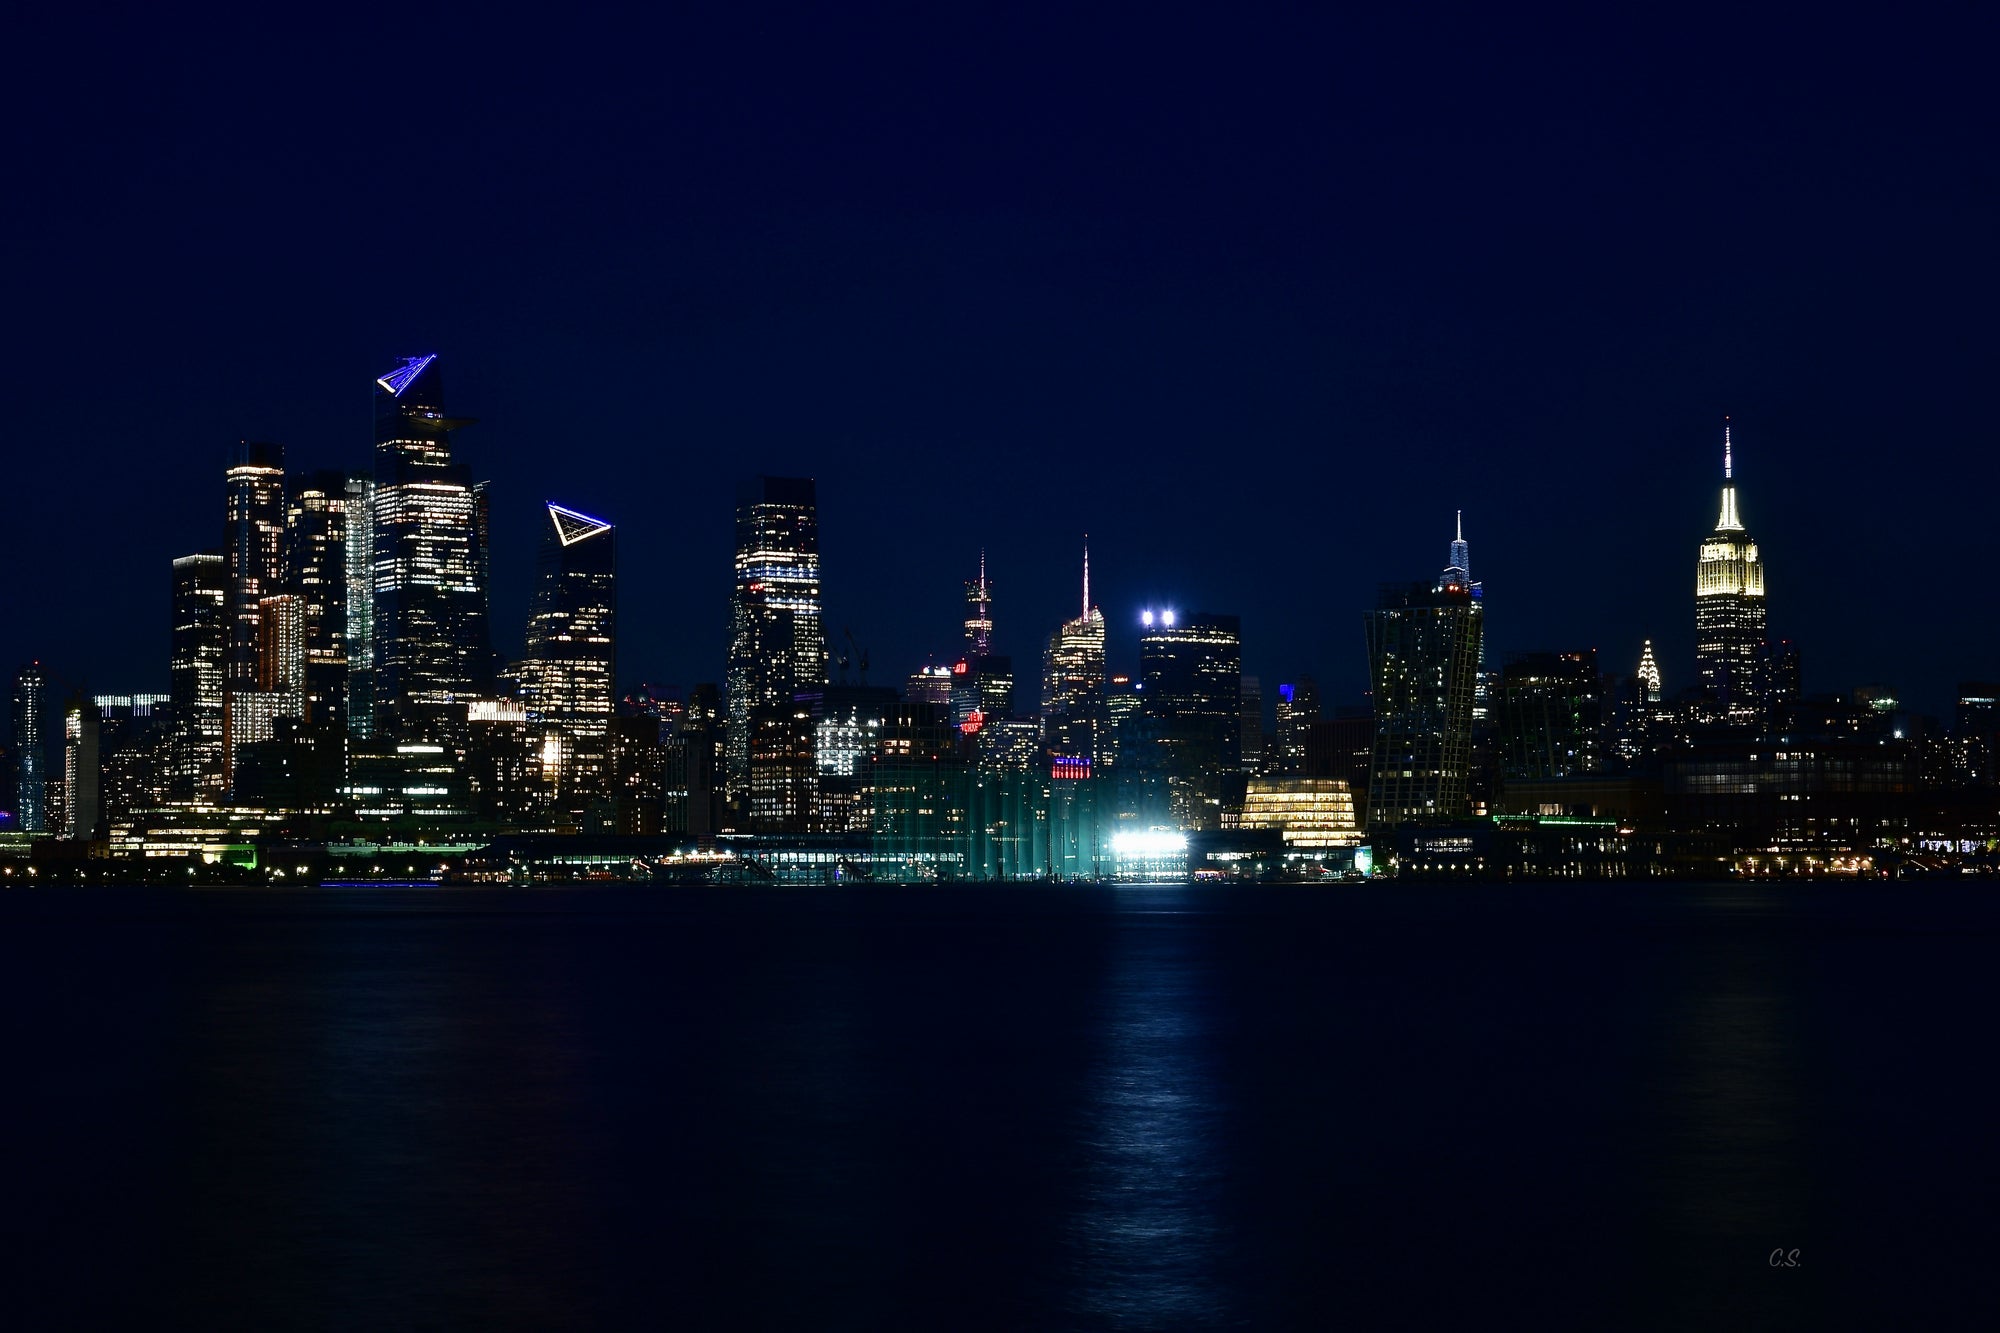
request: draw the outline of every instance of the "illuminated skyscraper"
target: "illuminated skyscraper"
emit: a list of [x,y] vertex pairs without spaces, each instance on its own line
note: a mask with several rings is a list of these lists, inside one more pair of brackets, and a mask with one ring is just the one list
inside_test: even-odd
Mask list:
[[224,790],[224,703],[223,662],[229,586],[222,554],[206,551],[173,560],[172,631],[170,650],[171,731],[168,790],[175,798],[213,800]]
[[224,556],[227,563],[229,627],[225,646],[224,675],[226,692],[258,689],[259,600],[283,590],[286,514],[282,445],[247,441],[239,446],[226,475],[226,532]]
[[611,523],[550,503],[540,551],[538,579],[526,631],[526,657],[521,665],[522,694],[533,720],[559,727],[570,740],[568,750],[573,770],[560,785],[563,792],[597,793],[608,776],[607,728],[613,712],[615,673],[616,564],[615,529]]
[[287,514],[286,590],[301,599],[304,671],[301,687],[305,701],[304,716],[313,723],[342,722],[347,710],[348,630],[348,567],[349,478],[342,472],[320,471],[300,479],[293,488]]
[[486,608],[483,496],[463,465],[452,461],[451,434],[470,421],[445,416],[436,356],[413,357],[375,381],[376,427],[375,489],[372,513],[374,732],[403,740],[452,740],[463,732],[466,702],[489,689],[492,663]]
[[1198,729],[1215,750],[1215,759],[1223,768],[1236,768],[1240,762],[1240,734],[1242,709],[1240,620],[1238,616],[1202,613],[1182,614],[1169,610],[1143,612],[1140,645],[1141,708],[1146,717]]
[[292,715],[302,715],[307,663],[307,604],[305,598],[287,593],[263,598],[259,601],[258,689],[263,692],[296,696],[299,700],[298,710]]
[[89,841],[101,834],[100,771],[100,711],[93,699],[77,694],[66,708],[64,718],[64,744],[65,825],[62,836],[75,841]]
[[1637,677],[1644,691],[1643,702],[1653,704],[1661,702],[1663,695],[1662,677],[1654,656],[1651,639],[1644,641]]
[[1483,628],[1480,605],[1467,586],[1412,585],[1384,587],[1377,609],[1364,614],[1377,725],[1368,805],[1370,826],[1387,826],[1425,817],[1462,818],[1468,811],[1468,784],[1472,759],[1473,708]]
[[1305,772],[1307,737],[1312,726],[1321,720],[1322,712],[1315,679],[1310,675],[1299,677],[1295,682],[1281,684],[1275,710],[1275,740],[1278,752],[1270,766],[1271,772],[1279,774],[1299,774]]
[[374,660],[373,513],[375,485],[372,477],[349,475],[346,485],[344,556],[347,582],[345,643],[347,670],[345,719],[352,735],[365,738],[372,735],[374,710]]
[[740,487],[736,512],[736,545],[730,652],[727,679],[727,791],[738,800],[749,792],[752,711],[765,708],[790,709],[795,695],[826,684],[827,654],[822,615],[816,494],[812,478],[759,477]]
[[1766,636],[1765,572],[1756,543],[1749,537],[1739,517],[1733,477],[1733,457],[1729,422],[1724,418],[1724,481],[1719,518],[1714,530],[1701,544],[1697,573],[1696,606],[1697,668],[1700,688],[1720,719],[1752,721],[1760,711],[1762,690],[1757,679],[1757,656]]
[[992,610],[992,588],[987,576],[985,554],[982,549],[977,580],[965,582],[966,618],[964,622],[965,654],[967,660],[974,662],[991,654],[994,625]]
[[1050,638],[1044,657],[1042,711],[1045,743],[1051,753],[1098,762],[1106,660],[1106,629],[1104,616],[1090,601],[1088,548],[1084,552],[1082,600],[1079,617],[1063,623]]
[[1595,649],[1561,653],[1545,652],[1513,655],[1500,672],[1501,714],[1500,728],[1502,773],[1507,779],[1522,780],[1572,777],[1603,770],[1604,702]]
[[[1463,535],[1463,517],[1461,509],[1455,513],[1455,535],[1448,549],[1448,562],[1439,579],[1438,588],[1460,587],[1467,590],[1475,603],[1483,602],[1483,585],[1471,578],[1469,564],[1469,544]],[[1489,714],[1489,677],[1482,638],[1474,695],[1473,714],[1475,728],[1483,730]]]
[[12,704],[16,799],[16,812],[19,830],[32,833],[48,831],[46,739],[44,733],[44,721],[47,710],[47,677],[37,661],[23,667],[15,677]]

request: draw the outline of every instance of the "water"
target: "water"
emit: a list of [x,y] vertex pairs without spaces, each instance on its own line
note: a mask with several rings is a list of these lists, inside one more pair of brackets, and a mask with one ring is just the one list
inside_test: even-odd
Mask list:
[[1978,1324],[1996,1312],[1984,1278],[2000,1235],[1991,1024],[2000,903],[1988,888],[1878,887],[631,889],[0,892],[0,987],[11,1059],[4,1249],[12,1327],[1060,1329],[1914,1327]]

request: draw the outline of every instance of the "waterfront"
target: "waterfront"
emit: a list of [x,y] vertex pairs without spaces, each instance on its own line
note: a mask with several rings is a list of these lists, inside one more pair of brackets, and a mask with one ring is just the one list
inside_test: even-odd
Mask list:
[[7,1253],[24,1326],[372,1327],[1252,1328],[1500,1323],[1604,1328],[1919,1326],[1960,1323],[1983,1301],[1996,1167],[1987,1022],[2000,903],[1980,885],[1941,884],[749,889],[32,890],[0,893],[0,986],[19,1071]]

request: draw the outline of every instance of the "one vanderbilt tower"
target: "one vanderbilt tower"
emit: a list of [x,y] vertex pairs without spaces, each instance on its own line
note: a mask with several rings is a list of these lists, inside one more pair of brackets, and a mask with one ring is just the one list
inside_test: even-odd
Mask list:
[[1719,516],[1714,531],[1701,543],[1697,574],[1696,609],[1697,666],[1699,683],[1718,720],[1749,722],[1757,717],[1762,699],[1757,680],[1759,651],[1766,638],[1765,570],[1758,548],[1741,521],[1733,478],[1733,449],[1728,418],[1724,421],[1724,473]]

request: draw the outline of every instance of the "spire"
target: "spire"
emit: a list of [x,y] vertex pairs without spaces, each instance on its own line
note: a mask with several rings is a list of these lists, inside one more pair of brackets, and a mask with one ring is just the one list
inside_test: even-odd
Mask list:
[[1722,492],[1720,514],[1716,531],[1742,531],[1743,527],[1737,512],[1736,498],[1733,483],[1733,450],[1729,417],[1725,416],[1724,423],[1724,486]]
[[1662,680],[1653,651],[1651,640],[1647,639],[1643,643],[1642,653],[1637,673],[1637,677],[1644,691],[1644,702],[1659,703],[1662,698]]
[[1089,569],[1088,536],[1086,532],[1084,541],[1083,556],[1083,578],[1082,619],[1088,620],[1091,608],[1089,584]]
[[1463,536],[1462,509],[1456,513],[1455,536],[1449,546],[1448,563],[1440,579],[1441,586],[1455,586],[1469,589],[1473,586],[1469,569],[1469,546]]

